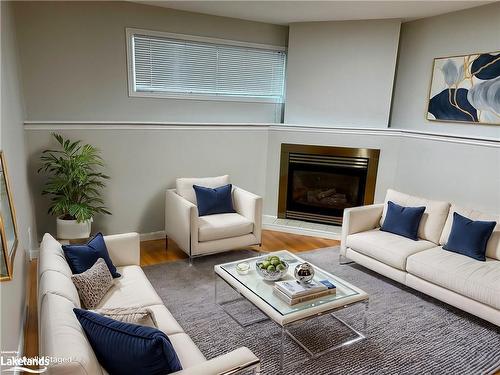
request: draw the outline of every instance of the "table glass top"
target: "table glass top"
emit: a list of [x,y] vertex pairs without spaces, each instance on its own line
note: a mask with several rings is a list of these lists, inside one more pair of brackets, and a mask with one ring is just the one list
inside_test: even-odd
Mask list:
[[[285,315],[317,306],[359,294],[357,291],[350,287],[341,279],[313,265],[315,272],[314,281],[327,279],[336,286],[336,293],[327,295],[310,301],[299,303],[295,305],[290,305],[281,299],[273,292],[274,286],[274,282],[270,281],[266,281],[256,272],[256,262],[272,255],[278,256],[289,264],[287,274],[279,281],[288,280],[295,280],[294,275],[295,266],[306,261],[285,250],[275,252],[264,254],[260,256],[219,265],[220,268],[263,300],[281,314]],[[237,263],[248,262],[251,268],[246,275],[240,275],[236,270]]]

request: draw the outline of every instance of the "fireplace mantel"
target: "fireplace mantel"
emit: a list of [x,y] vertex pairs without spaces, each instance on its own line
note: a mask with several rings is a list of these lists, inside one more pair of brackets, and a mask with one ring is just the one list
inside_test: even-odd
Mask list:
[[380,150],[376,149],[338,147],[293,144],[281,144],[280,180],[279,187],[278,217],[330,224],[341,225],[344,208],[369,204],[373,204]]

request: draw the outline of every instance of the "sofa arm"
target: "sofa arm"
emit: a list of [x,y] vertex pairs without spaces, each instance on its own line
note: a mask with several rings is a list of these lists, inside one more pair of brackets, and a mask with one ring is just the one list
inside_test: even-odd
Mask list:
[[257,238],[260,244],[261,241],[262,223],[262,210],[263,202],[262,197],[235,186],[233,190],[233,202],[235,210],[241,215],[252,221],[254,224],[254,229],[253,233]]
[[[191,240],[197,241],[197,224],[198,211],[197,206],[182,197],[176,193],[175,189],[169,189],[166,193],[165,220],[165,231],[167,236],[173,239],[182,250],[189,254]],[[196,238],[192,239],[193,234]]]
[[129,233],[112,235],[104,236],[105,243],[112,261],[115,266],[140,265],[140,238],[138,233],[133,232]]
[[228,353],[199,364],[174,373],[176,375],[224,375],[237,374],[243,371],[247,371],[253,368],[257,374],[260,372],[260,361],[251,351],[251,350],[245,347],[241,347]]
[[377,228],[379,225],[383,210],[384,204],[376,204],[357,207],[349,208],[344,210],[342,229],[341,246],[341,254],[345,256],[347,235],[367,231]]

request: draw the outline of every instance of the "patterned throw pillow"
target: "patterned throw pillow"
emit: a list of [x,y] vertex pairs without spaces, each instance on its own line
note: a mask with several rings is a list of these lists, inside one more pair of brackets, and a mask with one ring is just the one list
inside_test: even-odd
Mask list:
[[96,307],[113,284],[113,278],[104,259],[99,258],[91,268],[84,272],[72,275],[71,278],[76,287],[83,306],[85,309],[91,309]]
[[158,327],[155,317],[152,311],[147,307],[119,307],[115,308],[104,308],[93,310],[97,313],[101,315],[118,321],[146,326],[156,328]]

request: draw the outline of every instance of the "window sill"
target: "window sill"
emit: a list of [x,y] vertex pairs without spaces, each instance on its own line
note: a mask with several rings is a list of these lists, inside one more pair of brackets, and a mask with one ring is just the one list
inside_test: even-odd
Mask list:
[[213,95],[189,94],[162,92],[147,92],[129,91],[129,97],[134,98],[134,97],[145,98],[170,99],[190,100],[211,101],[220,101],[241,102],[260,103],[264,103],[283,104],[283,100],[272,98],[257,97],[235,96]]

